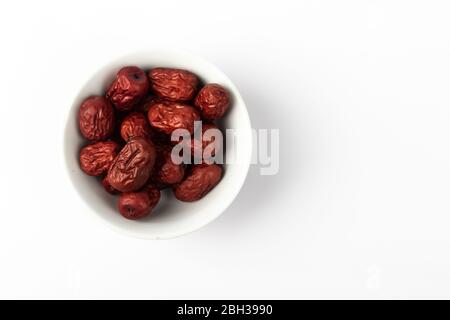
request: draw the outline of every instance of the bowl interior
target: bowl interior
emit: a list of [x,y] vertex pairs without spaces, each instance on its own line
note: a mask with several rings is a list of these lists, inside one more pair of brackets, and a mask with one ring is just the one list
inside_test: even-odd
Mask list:
[[[239,191],[246,177],[251,157],[252,133],[248,114],[244,103],[238,91],[231,81],[217,68],[203,59],[188,53],[175,51],[152,51],[133,54],[118,59],[106,65],[94,74],[81,89],[74,100],[68,115],[64,139],[64,148],[67,170],[75,188],[81,197],[93,211],[97,215],[115,229],[130,235],[142,238],[159,239],[175,237],[195,230],[210,222],[222,213],[231,203]],[[86,175],[80,170],[78,157],[80,148],[87,144],[79,132],[77,120],[78,107],[84,99],[92,95],[102,95],[113,79],[116,71],[126,65],[135,65],[145,69],[160,66],[172,67],[186,69],[196,73],[204,83],[219,83],[230,91],[232,104],[224,119],[220,122],[220,127],[227,129],[234,129],[234,138],[227,137],[226,152],[227,159],[232,159],[224,164],[224,175],[220,183],[207,195],[199,201],[191,203],[180,202],[174,198],[170,190],[164,190],[160,201],[158,205],[150,216],[138,221],[131,221],[124,218],[118,213],[117,204],[118,197],[108,194],[97,179]]]

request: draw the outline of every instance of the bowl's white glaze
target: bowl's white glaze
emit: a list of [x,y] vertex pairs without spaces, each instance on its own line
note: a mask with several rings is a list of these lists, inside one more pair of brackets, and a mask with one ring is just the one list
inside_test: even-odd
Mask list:
[[[179,236],[198,229],[215,219],[229,206],[239,192],[245,180],[251,160],[252,138],[251,126],[247,110],[243,100],[237,89],[227,76],[212,64],[197,56],[184,52],[162,50],[136,53],[121,57],[106,65],[96,72],[82,87],[72,103],[67,119],[64,138],[64,154],[68,173],[75,189],[90,208],[92,212],[114,229],[127,235],[149,239],[165,239]],[[117,204],[118,197],[107,194],[97,179],[86,175],[80,170],[78,157],[80,148],[87,143],[79,133],[77,121],[77,114],[80,103],[91,95],[103,95],[118,69],[127,65],[135,65],[145,69],[159,66],[174,67],[190,70],[195,73],[206,83],[218,83],[229,89],[232,99],[232,104],[220,127],[237,130],[236,138],[227,140],[226,150],[227,158],[234,158],[233,163],[224,164],[224,175],[220,183],[207,195],[201,200],[191,203],[184,203],[175,199],[169,190],[163,192],[160,202],[150,216],[138,221],[131,221],[124,218],[118,213]]]

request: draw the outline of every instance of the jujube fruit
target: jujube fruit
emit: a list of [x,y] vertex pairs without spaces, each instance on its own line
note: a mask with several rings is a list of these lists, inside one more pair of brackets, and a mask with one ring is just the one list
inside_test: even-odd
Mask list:
[[108,138],[113,134],[115,126],[115,119],[114,110],[111,104],[106,98],[99,96],[92,96],[83,101],[80,107],[78,115],[79,127],[81,133],[87,140],[92,141],[103,140]]
[[114,160],[108,172],[108,181],[113,188],[122,192],[129,192],[138,190],[146,183],[152,171],[155,162],[156,154],[155,147],[149,140],[142,138],[133,138],[127,142]]
[[195,99],[194,105],[200,110],[203,118],[209,120],[216,120],[222,118],[228,109],[230,104],[230,99],[229,94],[227,90],[221,86],[217,84],[207,84],[200,90]]
[[106,96],[115,106],[118,111],[128,111],[132,109],[147,95],[149,88],[149,81],[145,72],[141,69],[135,66],[128,66],[119,70],[114,80],[107,91]]
[[151,89],[156,96],[173,101],[188,101],[194,98],[199,81],[198,77],[194,74],[186,70],[170,68],[155,68],[150,70],[149,75]]

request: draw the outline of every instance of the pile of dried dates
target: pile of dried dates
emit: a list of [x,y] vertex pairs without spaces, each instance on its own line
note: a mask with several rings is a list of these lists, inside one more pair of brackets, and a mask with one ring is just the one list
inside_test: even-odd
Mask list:
[[[223,174],[222,165],[202,159],[198,164],[173,162],[172,150],[175,143],[171,136],[176,129],[183,129],[192,136],[195,129],[194,123],[202,122],[201,133],[211,129],[218,129],[214,121],[222,118],[229,108],[230,100],[228,91],[219,84],[202,84],[196,75],[186,70],[167,68],[153,68],[147,72],[135,66],[128,66],[119,70],[104,96],[92,96],[83,101],[79,109],[78,119],[80,132],[89,143],[80,150],[79,158],[82,171],[87,174],[98,178],[107,192],[119,195],[118,208],[122,216],[128,219],[138,219],[149,215],[158,203],[162,189],[170,188],[177,200],[188,202],[199,200],[218,184]],[[200,140],[193,137],[188,148],[192,151],[192,155],[199,154],[203,158],[202,150],[212,145],[212,154],[219,151],[220,146],[214,138],[207,139],[205,135],[200,135]]]

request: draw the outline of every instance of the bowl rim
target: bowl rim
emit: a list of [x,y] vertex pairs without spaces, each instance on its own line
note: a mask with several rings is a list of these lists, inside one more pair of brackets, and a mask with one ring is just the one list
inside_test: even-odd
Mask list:
[[[253,146],[251,122],[246,104],[241,94],[231,79],[224,72],[209,61],[197,54],[185,50],[161,49],[151,49],[149,50],[139,50],[120,55],[112,59],[102,65],[97,69],[80,85],[71,98],[71,102],[66,112],[63,139],[63,146],[62,150],[63,154],[65,173],[66,177],[70,180],[72,187],[80,200],[90,213],[110,229],[120,234],[135,238],[149,240],[164,240],[177,238],[199,230],[214,221],[226,211],[234,201],[244,185],[248,175],[251,162]],[[163,236],[159,235],[146,234],[140,231],[132,231],[121,227],[111,222],[95,211],[81,194],[72,178],[69,155],[72,151],[66,142],[69,138],[68,135],[70,130],[68,128],[70,124],[71,118],[76,101],[79,97],[80,93],[91,79],[118,61],[122,60],[126,60],[134,56],[156,54],[174,53],[175,52],[180,55],[189,57],[198,61],[219,73],[228,82],[227,85],[233,93],[235,99],[239,100],[242,105],[242,112],[245,118],[246,126],[249,131],[250,136],[248,148],[240,152],[247,152],[243,157],[246,161],[241,163],[244,166],[243,171],[236,183],[236,187],[230,191],[231,195],[229,199],[215,215],[209,215],[199,223],[191,227],[188,227],[180,232],[176,232],[168,233]]]

